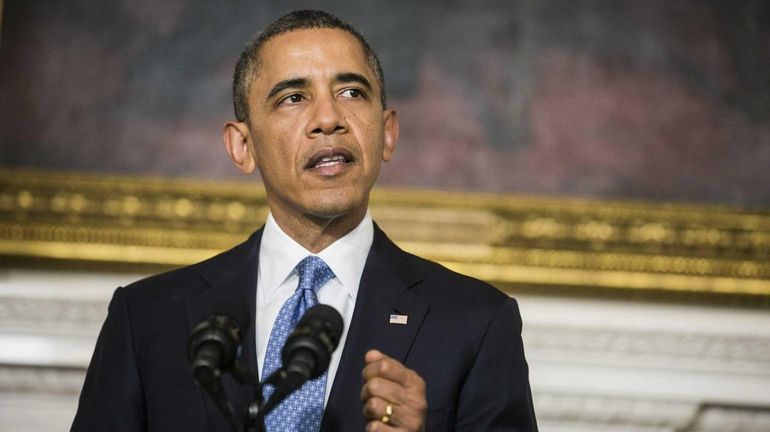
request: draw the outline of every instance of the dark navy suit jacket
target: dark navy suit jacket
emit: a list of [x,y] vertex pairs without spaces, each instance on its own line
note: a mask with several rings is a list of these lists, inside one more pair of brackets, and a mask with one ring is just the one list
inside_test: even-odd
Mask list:
[[[486,283],[452,272],[439,265],[402,251],[375,225],[374,240],[366,262],[347,339],[323,419],[322,431],[363,431],[365,427],[360,397],[365,351],[375,348],[404,363],[425,378],[428,406],[426,431],[537,431],[521,336],[521,320],[516,301]],[[193,327],[213,313],[222,313],[235,317],[241,324],[243,345],[240,361],[256,374],[255,315],[258,256],[262,230],[258,230],[243,244],[203,262],[142,280],[115,291],[87,373],[72,431],[136,432],[141,431],[231,431],[230,427],[209,397],[193,383],[187,352],[187,339]],[[223,386],[240,413],[253,397],[251,388],[239,385],[226,374]],[[407,325],[389,323],[390,314],[408,315]]]

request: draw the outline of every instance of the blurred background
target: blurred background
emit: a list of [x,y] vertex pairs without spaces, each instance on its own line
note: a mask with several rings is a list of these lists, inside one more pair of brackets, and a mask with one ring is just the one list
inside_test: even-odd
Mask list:
[[[290,10],[309,7],[329,10],[357,26],[381,57],[388,89],[388,103],[400,113],[401,134],[396,155],[381,174],[381,220],[390,221],[396,238],[438,259],[462,265],[500,264],[488,257],[471,262],[445,244],[435,253],[440,235],[424,231],[399,232],[399,217],[410,218],[414,207],[445,208],[464,218],[446,218],[447,229],[461,237],[474,202],[485,215],[474,214],[475,233],[498,230],[495,220],[511,228],[503,236],[478,240],[479,245],[593,254],[617,250],[658,263],[654,270],[610,274],[598,261],[572,273],[549,273],[544,279],[475,272],[516,296],[521,306],[536,407],[542,431],[770,431],[770,113],[770,0],[672,0],[406,1],[345,1],[67,0],[3,0],[0,44],[0,234],[0,431],[68,430],[97,332],[113,289],[155,271],[156,267],[123,265],[80,254],[83,248],[59,248],[32,238],[36,203],[51,202],[42,212],[56,225],[82,227],[105,220],[71,216],[93,199],[109,210],[108,195],[126,185],[155,178],[119,204],[125,212],[156,195],[191,200],[209,179],[222,186],[202,194],[213,203],[229,189],[257,190],[258,178],[240,176],[222,150],[221,125],[233,116],[230,92],[233,67],[242,48],[258,29]],[[69,172],[103,186],[92,196],[64,184]],[[261,225],[258,210],[229,232],[236,238]],[[592,241],[577,242],[579,229],[595,219],[602,223]],[[153,221],[153,229],[193,232],[200,226]],[[573,237],[559,244],[552,223],[564,223]],[[191,256],[156,260],[151,264],[169,266],[194,260]],[[407,201],[389,200],[387,191],[402,191]],[[203,254],[222,248],[213,244],[196,249]],[[184,208],[174,207],[169,215],[186,215]],[[654,292],[641,296],[630,284]],[[130,243],[115,240],[124,255]],[[604,225],[622,234],[602,234]]]
[[313,5],[334,12],[356,24],[380,54],[386,77],[391,105],[401,113],[402,132],[396,159],[384,172],[381,183],[388,185],[481,191],[722,202],[762,206],[770,200],[770,14],[767,1],[617,1],[595,0],[390,2],[296,1],[104,1],[5,0],[3,16],[0,95],[0,141],[3,165],[209,178],[234,178],[239,175],[222,155],[220,132],[223,122],[232,117],[230,90],[233,65],[245,43],[265,24],[289,10]]

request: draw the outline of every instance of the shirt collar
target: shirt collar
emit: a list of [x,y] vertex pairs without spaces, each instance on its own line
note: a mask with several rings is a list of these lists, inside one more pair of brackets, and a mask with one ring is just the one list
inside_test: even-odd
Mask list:
[[[280,286],[292,275],[297,264],[308,255],[314,255],[286,234],[279,226],[270,213],[264,228],[260,247],[259,260],[259,269],[264,287],[260,287],[265,298],[270,298]],[[355,302],[361,277],[366,260],[373,241],[373,222],[368,212],[358,226],[317,254],[320,258],[324,260],[334,273],[337,279],[348,292],[349,297]]]

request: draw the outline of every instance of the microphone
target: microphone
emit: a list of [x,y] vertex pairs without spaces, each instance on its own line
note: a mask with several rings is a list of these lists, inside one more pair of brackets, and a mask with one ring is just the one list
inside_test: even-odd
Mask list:
[[203,385],[217,379],[222,371],[232,367],[239,349],[240,337],[240,331],[233,319],[224,315],[212,315],[194,328],[188,343],[188,355],[192,364],[192,370],[196,383]]
[[193,330],[188,343],[188,355],[192,365],[192,373],[196,384],[204,389],[212,398],[220,409],[233,424],[233,408],[219,382],[220,373],[233,367],[240,348],[240,331],[233,319],[224,315],[212,315],[196,326]]
[[265,384],[270,384],[276,386],[274,391],[264,406],[261,414],[264,415],[273,409],[280,401],[299,388],[307,381],[321,376],[328,368],[332,354],[339,342],[343,329],[343,320],[339,312],[329,305],[317,304],[307,310],[298,323],[296,328],[288,337],[282,350],[282,359],[283,367],[270,376]]
[[340,314],[332,307],[321,303],[308,309],[299,322],[293,333],[289,335],[282,350],[282,360],[284,368],[289,375],[296,374],[302,378],[300,385],[306,381],[321,376],[328,368],[332,353],[336,349],[343,330],[343,320]]

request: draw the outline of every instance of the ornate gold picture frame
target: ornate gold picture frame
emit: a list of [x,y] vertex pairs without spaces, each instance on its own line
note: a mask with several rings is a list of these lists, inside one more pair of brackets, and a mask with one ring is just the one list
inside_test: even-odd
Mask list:
[[[507,291],[568,294],[693,300],[761,307],[770,306],[770,213],[739,209],[726,206],[555,198],[387,189],[377,189],[372,195],[371,212],[376,222],[404,249],[441,263],[453,269],[490,282]],[[0,259],[8,263],[39,266],[85,265],[109,269],[124,266],[151,271],[197,262],[242,241],[263,223],[268,211],[262,187],[245,182],[223,182],[5,169],[0,170]]]

